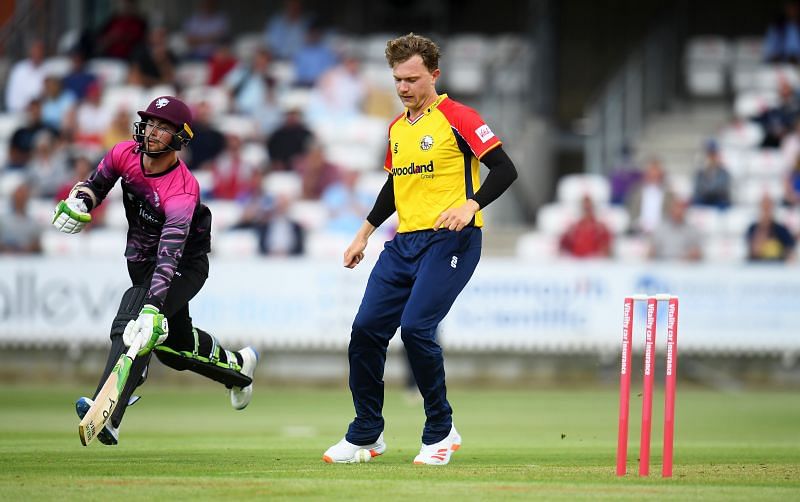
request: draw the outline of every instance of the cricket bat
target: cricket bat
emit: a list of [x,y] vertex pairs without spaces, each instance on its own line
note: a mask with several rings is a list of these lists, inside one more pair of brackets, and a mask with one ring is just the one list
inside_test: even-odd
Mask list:
[[93,404],[79,424],[78,432],[83,445],[87,446],[103,428],[111,416],[118,402],[121,393],[128,378],[131,366],[139,350],[139,344],[134,343],[125,354],[121,355],[95,399]]

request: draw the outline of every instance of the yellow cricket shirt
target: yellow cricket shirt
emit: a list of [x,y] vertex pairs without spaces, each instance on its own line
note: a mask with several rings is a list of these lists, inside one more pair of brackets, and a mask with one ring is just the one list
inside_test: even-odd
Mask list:
[[[439,215],[447,209],[461,205],[478,190],[480,185],[479,170],[479,161],[484,154],[502,143],[475,110],[451,99],[444,93],[413,122],[407,119],[407,109],[389,125],[389,141],[384,165],[384,169],[393,176],[395,203],[399,219],[399,233],[431,229]],[[481,227],[483,223],[481,212],[475,213],[474,226]]]

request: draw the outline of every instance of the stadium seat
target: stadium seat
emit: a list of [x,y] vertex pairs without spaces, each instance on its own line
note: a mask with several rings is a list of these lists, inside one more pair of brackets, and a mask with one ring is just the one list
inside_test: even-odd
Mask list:
[[370,169],[360,173],[359,177],[356,183],[355,192],[365,194],[370,194],[375,197],[377,196],[387,180],[387,174],[385,170],[381,169]]
[[789,166],[786,165],[786,161],[780,150],[774,149],[754,149],[747,157],[747,175],[753,178],[774,179],[781,179],[788,170]]
[[704,235],[713,235],[722,234],[724,230],[720,215],[721,211],[714,207],[696,206],[689,206],[686,212],[686,220],[689,225],[697,229]]
[[103,108],[112,112],[122,109],[131,110],[140,110],[147,106],[148,102],[144,99],[144,91],[142,87],[130,85],[120,85],[116,86],[106,87],[103,92],[101,103]]
[[692,37],[687,44],[685,54],[684,64],[687,81],[687,87],[690,93],[695,96],[714,97],[724,95],[726,88],[726,71],[731,57],[729,44],[723,37],[710,35]]
[[255,119],[244,115],[229,114],[217,116],[214,122],[219,131],[224,134],[236,135],[245,141],[258,139],[259,135],[259,129]]
[[259,32],[253,32],[251,33],[244,33],[237,36],[233,45],[233,52],[239,61],[247,62],[251,60],[258,48],[263,46],[264,42],[263,34]]
[[702,252],[704,261],[715,264],[721,264],[742,263],[747,257],[747,246],[744,234],[737,236],[723,236],[707,237],[703,244]]
[[537,223],[536,228],[543,233],[553,235],[559,235],[567,229],[577,218],[579,214],[577,205],[573,204],[559,203],[549,203],[540,207],[537,214]]
[[736,39],[732,45],[732,84],[734,92],[739,92],[756,88],[756,74],[763,61],[763,41],[762,37],[747,36]]
[[270,172],[264,176],[263,187],[265,193],[276,196],[282,195],[288,197],[292,200],[299,199],[302,193],[302,179],[296,172]]
[[[41,243],[44,256],[61,257],[76,257],[85,256],[88,252],[88,241],[77,236],[62,233],[52,227],[48,227],[41,233]],[[121,245],[124,246],[124,235]]]
[[211,212],[212,216],[212,235],[219,236],[221,232],[228,230],[240,221],[242,214],[242,208],[240,204],[234,201],[214,199],[206,202],[207,206]]
[[17,129],[22,126],[25,120],[24,116],[20,114],[8,113],[0,113],[0,144],[6,144]]
[[43,70],[46,75],[54,76],[60,78],[62,78],[68,74],[72,67],[72,63],[69,57],[65,56],[53,56],[44,60],[43,65]]
[[746,205],[735,205],[720,213],[721,221],[721,227],[725,235],[729,237],[743,237],[750,225],[755,222],[758,215],[758,211],[757,207]]
[[257,256],[259,252],[258,239],[257,233],[252,229],[243,229],[239,230],[230,230],[216,234],[216,238],[212,239],[212,254],[216,257],[220,257],[241,258]]
[[564,176],[558,180],[556,191],[558,201],[566,203],[578,203],[582,199],[584,195],[589,195],[596,204],[606,204],[610,199],[610,184],[607,178],[602,175],[585,173],[587,174],[572,174]]
[[736,116],[741,119],[749,119],[757,116],[778,104],[778,96],[776,90],[750,90],[737,93],[734,104],[734,112]]
[[621,235],[614,238],[612,245],[613,250],[612,254],[615,259],[622,263],[640,262],[648,259],[649,243],[647,238],[639,236],[629,236]]
[[125,254],[126,240],[126,231],[121,229],[113,228],[95,228],[81,237],[86,241],[88,255],[94,257],[121,257]]
[[241,154],[242,160],[246,163],[256,166],[263,169],[268,165],[268,152],[263,142],[251,141],[242,145]]
[[209,66],[207,62],[189,61],[178,63],[175,74],[175,78],[178,84],[184,87],[203,86],[207,84],[210,71]]
[[160,84],[148,88],[144,88],[142,94],[143,104],[140,106],[145,107],[153,100],[162,96],[177,96],[177,90],[173,85],[167,84]]
[[765,194],[769,195],[775,202],[782,198],[784,191],[783,181],[779,179],[756,179],[748,177],[740,181],[734,192],[734,198],[738,204],[753,206],[757,206]]
[[559,242],[558,236],[542,232],[527,232],[519,236],[516,246],[516,257],[528,261],[547,261],[556,259],[559,255]]
[[196,106],[203,102],[208,103],[211,109],[212,116],[220,116],[226,114],[230,111],[230,96],[227,90],[218,86],[212,86],[200,85],[186,88],[183,93],[183,97],[189,106]]
[[297,200],[292,203],[289,209],[289,217],[298,223],[307,230],[318,230],[324,227],[329,218],[329,213],[328,209],[322,202],[314,200]]
[[104,86],[115,86],[124,84],[127,78],[129,69],[128,64],[120,60],[107,58],[96,58],[88,61],[87,66],[88,71],[98,76]]

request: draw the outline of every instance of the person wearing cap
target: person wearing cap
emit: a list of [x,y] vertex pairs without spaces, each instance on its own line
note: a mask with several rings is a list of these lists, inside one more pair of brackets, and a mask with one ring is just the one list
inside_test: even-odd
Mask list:
[[[119,309],[111,327],[111,347],[106,366],[96,392],[100,389],[121,354],[132,345],[140,348],[118,403],[105,427],[98,434],[98,439],[105,445],[118,444],[120,424],[127,406],[139,399],[131,393],[145,380],[149,361],[153,351],[161,362],[177,370],[189,370],[221,383],[230,390],[230,402],[235,409],[244,409],[252,398],[252,378],[259,355],[251,346],[233,352],[224,348],[214,336],[193,326],[189,311],[189,300],[199,292],[208,276],[210,243],[211,212],[200,200],[199,184],[177,153],[193,138],[191,111],[183,102],[172,96],[162,96],[153,100],[145,110],[137,112],[142,119],[134,123],[132,140],[120,142],[111,148],[88,179],[77,183],[66,198],[57,204],[52,224],[63,233],[78,233],[92,218],[92,211],[100,205],[119,179],[122,190],[122,200],[129,226],[125,251],[128,272],[132,285],[123,295]],[[82,419],[94,402],[89,397],[80,397],[76,403],[76,410]]]
[[692,202],[695,205],[709,206],[724,209],[731,205],[731,193],[732,179],[730,174],[722,162],[717,142],[712,139],[705,143],[705,159],[702,166],[700,166],[695,175]]

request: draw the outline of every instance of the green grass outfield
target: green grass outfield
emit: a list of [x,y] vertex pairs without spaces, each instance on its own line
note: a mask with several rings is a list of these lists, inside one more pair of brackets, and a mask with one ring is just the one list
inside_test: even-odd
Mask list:
[[[150,383],[141,402],[129,410],[119,446],[109,448],[96,442],[85,449],[80,444],[73,404],[81,389],[69,387],[0,387],[0,500],[241,500],[245,499],[388,500],[489,500],[512,499],[563,500],[589,499],[752,500],[800,500],[800,399],[796,392],[753,391],[733,393],[678,389],[674,478],[660,479],[661,391],[657,393],[654,414],[652,477],[642,480],[632,473],[621,479],[614,475],[617,416],[617,389],[593,390],[473,390],[458,387],[449,391],[463,445],[447,467],[414,466],[410,463],[418,449],[423,414],[419,404],[409,404],[399,390],[388,391],[385,410],[388,453],[364,465],[326,465],[321,460],[322,451],[341,438],[353,412],[348,392],[340,390],[256,388],[255,400],[245,412],[233,412],[221,387],[163,387]],[[636,471],[640,398],[632,396],[629,471]]]

